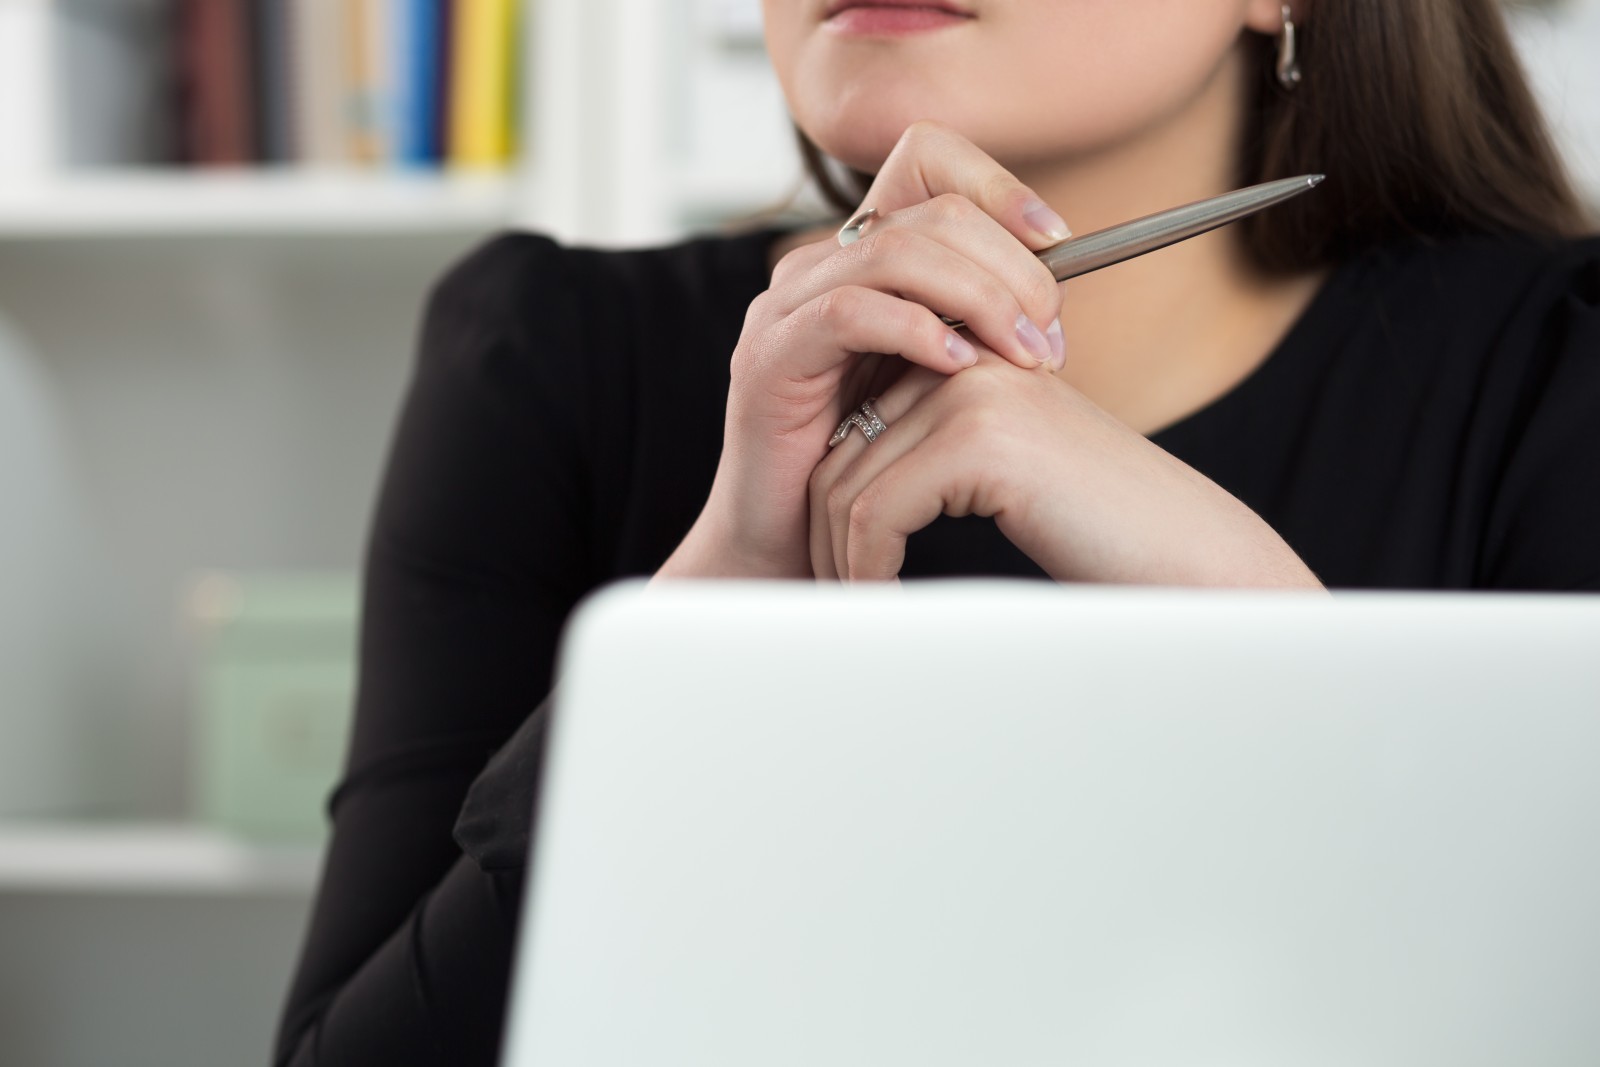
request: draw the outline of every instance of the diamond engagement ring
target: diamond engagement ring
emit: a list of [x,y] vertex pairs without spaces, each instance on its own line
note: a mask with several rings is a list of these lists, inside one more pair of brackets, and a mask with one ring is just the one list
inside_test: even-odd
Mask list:
[[875,441],[887,428],[873,406],[871,398],[861,404],[859,408],[842,421],[829,442],[829,448],[837,446],[847,438],[852,427],[859,427],[869,444]]
[[840,229],[837,236],[838,242],[841,247],[847,246],[860,239],[868,225],[880,216],[875,208],[864,208],[851,217]]

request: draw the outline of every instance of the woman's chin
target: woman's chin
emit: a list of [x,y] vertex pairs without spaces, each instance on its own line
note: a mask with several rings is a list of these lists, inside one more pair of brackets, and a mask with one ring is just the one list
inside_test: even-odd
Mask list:
[[938,115],[909,112],[888,112],[880,108],[869,116],[860,116],[859,112],[834,116],[823,122],[801,126],[813,143],[829,157],[858,171],[875,174],[883,165],[908,127],[921,119],[940,119]]

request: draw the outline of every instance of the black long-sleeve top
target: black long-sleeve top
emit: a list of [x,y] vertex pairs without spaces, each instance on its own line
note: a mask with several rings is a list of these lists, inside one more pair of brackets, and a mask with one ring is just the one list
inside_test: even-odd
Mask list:
[[[429,302],[415,374],[393,444],[367,551],[356,720],[345,776],[329,803],[334,827],[309,932],[283,1015],[278,1064],[490,1064],[498,1049],[556,641],[565,618],[583,594],[614,578],[652,574],[678,544],[706,500],[720,451],[730,358],[749,302],[767,286],[767,250],[781,231],[768,229],[632,252],[569,248],[536,234],[505,235],[476,250],[438,285]],[[1214,480],[1264,517],[1329,588],[1600,590],[1600,240],[1554,243],[1502,237],[1382,247],[1339,267],[1271,357],[1234,390],[1149,438]],[[903,576],[1043,574],[985,519],[941,519],[909,540]]]

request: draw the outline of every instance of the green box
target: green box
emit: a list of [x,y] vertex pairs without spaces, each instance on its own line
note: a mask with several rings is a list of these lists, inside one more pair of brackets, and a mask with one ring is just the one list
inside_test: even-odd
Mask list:
[[209,574],[195,581],[189,597],[190,614],[201,631],[197,680],[196,799],[202,820],[251,838],[314,841],[326,835],[326,800],[342,769],[354,701],[359,582],[355,573],[325,574]]

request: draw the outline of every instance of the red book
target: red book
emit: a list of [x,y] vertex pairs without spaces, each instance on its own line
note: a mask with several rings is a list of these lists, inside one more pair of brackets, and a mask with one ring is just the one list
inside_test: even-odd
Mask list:
[[184,124],[187,161],[199,165],[236,165],[254,162],[255,152],[249,31],[252,23],[246,0],[183,0],[181,12],[182,60],[185,102]]

